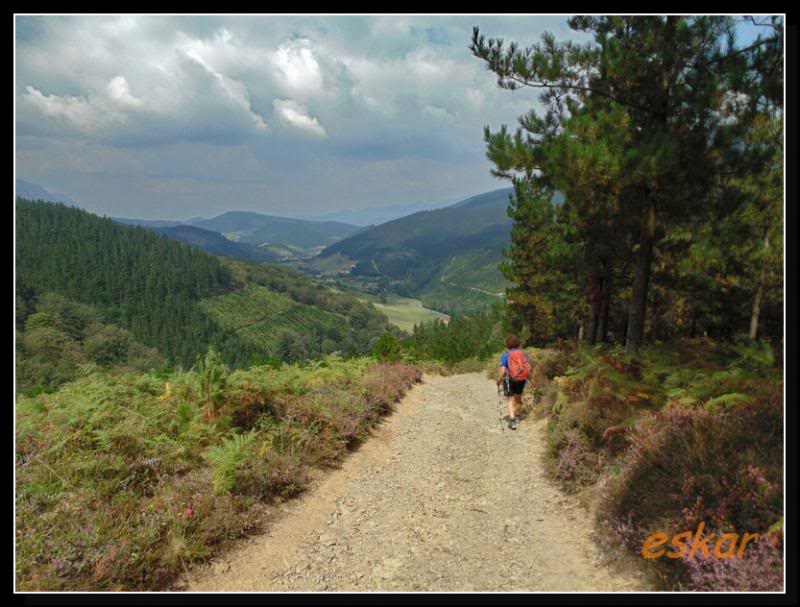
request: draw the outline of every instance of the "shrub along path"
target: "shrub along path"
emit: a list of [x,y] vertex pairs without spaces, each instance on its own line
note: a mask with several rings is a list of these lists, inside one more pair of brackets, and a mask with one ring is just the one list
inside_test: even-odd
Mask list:
[[444,377],[426,376],[423,384],[414,387],[392,415],[372,431],[372,436],[335,471],[320,475],[309,492],[283,506],[284,512],[265,535],[244,540],[240,547],[211,564],[192,569],[175,590],[222,591],[629,591],[652,589],[636,562],[616,553],[605,555],[595,542],[591,515],[573,497],[563,494],[547,479],[544,469],[545,419],[525,418],[516,432],[499,423],[500,411],[495,386],[482,372]]

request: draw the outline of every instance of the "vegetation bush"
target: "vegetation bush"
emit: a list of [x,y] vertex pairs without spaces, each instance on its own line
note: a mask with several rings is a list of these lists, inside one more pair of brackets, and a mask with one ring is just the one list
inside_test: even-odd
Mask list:
[[61,385],[78,377],[88,364],[119,372],[142,371],[163,366],[165,361],[155,348],[149,348],[135,341],[131,333],[114,325],[105,324],[99,311],[94,307],[65,298],[54,293],[45,293],[36,299],[31,295],[27,303],[27,313],[18,307],[18,313],[23,312],[24,321],[17,326],[16,365],[17,392],[32,395],[46,391],[51,392]]
[[[215,355],[209,354],[209,363],[190,371],[114,375],[99,369],[62,386],[56,393],[18,398],[16,418],[16,481],[17,580],[19,590],[151,590],[165,588],[190,562],[205,559],[234,539],[257,530],[273,497],[294,495],[308,485],[310,466],[334,466],[367,435],[369,430],[420,377],[420,371],[402,362],[379,364],[368,358],[344,360],[334,355],[307,365],[262,366],[232,371],[214,367]],[[203,414],[210,397],[215,407],[212,417]]]
[[431,322],[415,325],[412,335],[403,340],[404,349],[415,360],[439,361],[450,364],[469,359],[484,359],[492,355],[502,346],[507,331],[504,308],[499,304],[484,312],[466,317],[454,317],[447,323],[437,320]]
[[783,589],[783,543],[780,534],[773,534],[754,545],[748,545],[746,558],[720,559],[699,555],[693,559],[687,558],[683,560],[686,571],[684,576],[685,581],[679,583],[679,589],[700,592],[772,592]]
[[449,363],[438,361],[415,361],[415,366],[425,373],[433,375],[449,376],[458,374],[467,373],[479,372],[484,370],[486,366],[486,360],[478,358],[468,358],[457,362]]
[[[598,524],[615,543],[639,554],[645,538],[656,531],[672,534],[696,530],[702,521],[709,533],[766,533],[783,517],[782,383],[768,347],[745,343],[721,344],[705,339],[679,341],[674,348],[659,345],[643,350],[637,361],[628,360],[620,349],[602,346],[574,351],[569,369],[552,381],[547,392],[549,468],[554,478],[570,490],[598,483]],[[773,541],[772,547],[755,550],[738,564],[661,559],[655,564],[668,586],[701,589],[747,590],[780,578],[780,558]],[[747,578],[758,570],[762,582],[747,582]]]
[[782,387],[778,386],[772,393],[732,409],[718,413],[672,405],[643,420],[619,474],[609,484],[602,503],[602,510],[609,517],[621,518],[631,511],[639,514],[632,520],[656,527],[660,525],[670,530],[696,528],[701,520],[708,527],[743,532],[764,532],[782,516]]
[[396,361],[400,359],[402,354],[401,345],[400,341],[392,335],[387,333],[381,336],[380,338],[373,348],[372,355],[377,359],[383,361]]

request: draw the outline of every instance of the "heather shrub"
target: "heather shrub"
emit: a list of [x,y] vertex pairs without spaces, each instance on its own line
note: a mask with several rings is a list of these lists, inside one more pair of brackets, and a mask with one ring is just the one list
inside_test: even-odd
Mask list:
[[[113,375],[101,370],[90,371],[51,394],[18,398],[16,405],[16,572],[19,590],[157,590],[165,587],[193,561],[206,559],[233,540],[256,530],[272,496],[292,496],[307,486],[309,467],[335,465],[421,376],[417,369],[401,363],[377,365],[371,358],[346,360],[334,355],[307,365],[253,367],[228,373],[211,359],[200,371]],[[207,404],[214,415],[203,415]]]
[[594,451],[588,439],[578,429],[569,429],[564,436],[564,444],[559,447],[556,462],[550,466],[552,477],[566,487],[573,490],[592,483],[596,481],[602,468],[598,453]]
[[309,479],[307,469],[299,455],[288,452],[280,452],[267,448],[265,455],[248,460],[242,468],[237,478],[235,492],[240,495],[247,495],[259,500],[265,500],[277,495],[288,497],[299,493],[308,485]]
[[[738,533],[765,533],[782,515],[782,388],[778,386],[752,401],[715,413],[700,409],[693,410],[674,405],[649,416],[633,435],[631,449],[624,460],[619,474],[609,478],[602,491],[598,510],[607,524],[618,525],[623,522],[644,533],[628,547],[639,550],[645,537],[657,530],[672,534],[697,528],[701,521],[711,531]],[[691,584],[700,585],[719,576],[738,579],[758,563],[766,563],[766,558],[754,557],[754,561],[746,565],[695,564],[690,572],[694,580]],[[679,579],[686,573],[679,570],[675,574]],[[665,561],[663,567],[679,567]]]
[[783,566],[782,541],[779,535],[770,535],[755,544],[748,545],[744,555],[740,558],[719,559],[698,554],[695,558],[684,558],[682,562],[685,568],[683,579],[678,585],[681,590],[713,592],[744,592],[783,591]]
[[716,414],[701,410],[689,410],[674,406],[653,414],[641,430],[633,435],[633,445],[620,473],[609,486],[601,510],[610,517],[623,518],[634,511],[636,521],[646,523],[652,528],[669,522],[671,528],[691,529],[703,520],[708,527],[753,532],[766,529],[782,515],[782,439],[783,425],[780,385],[772,393],[732,409]]
[[[641,383],[641,367],[634,370],[618,348],[584,348],[574,353],[554,352],[545,366],[551,366],[551,372],[564,369],[564,375],[548,380],[540,392],[542,406],[549,416],[548,431],[548,453],[553,471],[568,462],[567,469],[592,463],[581,472],[574,471],[568,478],[560,475],[556,478],[573,488],[577,484],[590,484],[598,479],[598,462],[607,456],[618,453],[628,445],[626,435],[640,415],[656,406],[659,400],[654,391]],[[592,458],[586,458],[585,450],[596,452]],[[573,365],[565,368],[571,360]]]
[[[722,344],[703,337],[643,348],[636,360],[627,358],[620,346],[582,347],[569,354],[563,374],[548,381],[538,397],[548,417],[548,467],[552,476],[568,491],[596,484],[598,524],[607,543],[639,553],[644,539],[656,531],[673,534],[696,529],[701,521],[710,532],[764,533],[781,519],[783,494],[782,441],[783,431],[781,370],[776,368],[770,346],[746,340]],[[669,588],[708,589],[778,588],[773,581],[781,577],[775,549],[761,548],[746,562],[694,562],[689,565],[678,559],[648,561]],[[762,581],[747,584],[746,577],[760,574]]]
[[532,367],[530,379],[531,386],[536,390],[545,389],[553,379],[558,376],[563,375],[569,366],[574,355],[569,351],[561,349],[539,349],[529,351],[532,362]]

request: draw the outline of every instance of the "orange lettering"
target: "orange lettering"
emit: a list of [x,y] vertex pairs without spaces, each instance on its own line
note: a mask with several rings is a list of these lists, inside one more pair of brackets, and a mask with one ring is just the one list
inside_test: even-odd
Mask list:
[[[720,559],[731,558],[737,557],[735,553],[736,543],[738,539],[738,534],[732,533],[725,533],[720,538],[715,545],[713,553],[715,557]],[[726,542],[730,542],[728,548],[725,552],[721,552],[721,545]]]
[[713,533],[700,540],[701,534],[704,527],[704,522],[701,521],[698,526],[697,532],[688,557],[693,559],[699,547],[704,557],[709,558],[708,544],[715,534]]
[[668,552],[667,556],[674,559],[681,558],[685,555],[688,547],[684,541],[680,541],[680,538],[684,538],[687,542],[692,536],[692,531],[687,531],[673,536],[671,543],[673,547],[677,549],[677,552]]
[[661,556],[666,552],[666,549],[662,549],[656,552],[651,551],[655,548],[665,543],[668,538],[668,534],[661,532],[656,532],[647,538],[644,542],[641,552],[644,558],[651,559],[659,558]]
[[738,557],[742,557],[745,549],[746,544],[751,540],[758,541],[759,534],[744,533],[737,555]]

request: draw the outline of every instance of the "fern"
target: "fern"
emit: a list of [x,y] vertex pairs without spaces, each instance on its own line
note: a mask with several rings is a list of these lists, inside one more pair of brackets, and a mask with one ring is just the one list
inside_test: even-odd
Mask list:
[[223,444],[209,448],[203,456],[212,468],[212,482],[214,489],[217,493],[229,493],[234,486],[236,469],[250,454],[256,434],[251,433],[244,435],[234,435]]
[[766,342],[760,341],[752,341],[748,339],[739,339],[733,348],[738,356],[738,360],[731,363],[730,367],[740,367],[763,376],[769,374],[771,370],[775,368],[775,357],[771,348]]
[[175,411],[175,423],[180,434],[184,433],[195,416],[195,409],[188,403],[183,402],[178,405]]
[[211,347],[201,363],[197,372],[196,387],[200,393],[202,400],[208,410],[218,411],[225,396],[225,389],[227,385],[228,374],[228,370],[219,354]]
[[714,411],[736,405],[740,403],[745,403],[753,401],[753,397],[749,395],[740,393],[728,393],[709,400],[705,405],[705,409],[708,411]]

